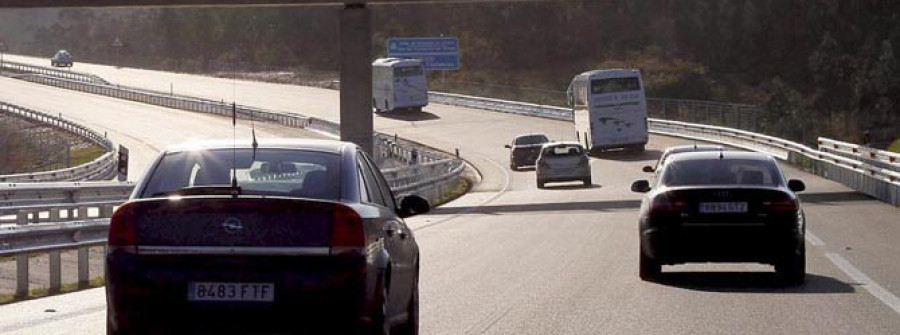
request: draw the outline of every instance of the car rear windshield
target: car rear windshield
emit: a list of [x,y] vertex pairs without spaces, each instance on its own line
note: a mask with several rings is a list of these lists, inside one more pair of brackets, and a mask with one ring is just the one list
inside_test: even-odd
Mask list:
[[165,155],[150,175],[148,183],[141,194],[141,198],[157,196],[178,191],[185,188],[207,186],[227,186],[231,184],[233,165],[238,184],[241,188],[243,194],[300,197],[329,200],[336,200],[340,198],[339,167],[339,154],[289,149],[259,149],[255,151],[251,149],[217,149],[176,152]]
[[530,145],[541,144],[545,143],[549,141],[547,137],[543,135],[530,135],[526,136],[522,136],[515,139],[515,145]]
[[783,185],[783,180],[780,171],[774,162],[765,160],[743,159],[698,159],[673,161],[666,166],[662,178],[664,184],[668,186],[709,185],[739,185],[762,186],[776,186]]
[[632,91],[637,91],[641,89],[640,83],[637,77],[630,77],[628,78],[613,78],[593,80],[591,83],[591,90],[592,94],[602,94],[623,92]]
[[542,155],[546,157],[563,156],[576,156],[583,155],[583,151],[581,147],[577,145],[563,145],[557,146],[548,147],[544,149]]

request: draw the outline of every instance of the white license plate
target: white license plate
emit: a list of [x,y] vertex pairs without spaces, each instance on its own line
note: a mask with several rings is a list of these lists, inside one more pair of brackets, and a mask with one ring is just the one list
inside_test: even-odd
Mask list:
[[704,203],[700,203],[699,212],[703,214],[720,213],[747,213],[748,209],[747,202],[708,202]]
[[270,302],[274,301],[274,283],[238,283],[216,282],[190,282],[188,289],[188,300],[193,301],[239,301],[262,302]]

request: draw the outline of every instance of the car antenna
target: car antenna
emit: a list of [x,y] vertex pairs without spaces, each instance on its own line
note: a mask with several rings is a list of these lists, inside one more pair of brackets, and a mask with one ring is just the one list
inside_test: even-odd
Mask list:
[[233,146],[232,148],[233,156],[231,169],[232,173],[231,186],[231,194],[234,199],[239,195],[240,191],[237,181],[236,174],[236,118],[236,102],[233,102],[232,109],[233,133]]
[[255,133],[255,127],[253,110],[251,109],[250,108],[251,129],[252,143],[251,141],[252,149],[252,160],[255,161],[256,152],[258,147],[258,142]]

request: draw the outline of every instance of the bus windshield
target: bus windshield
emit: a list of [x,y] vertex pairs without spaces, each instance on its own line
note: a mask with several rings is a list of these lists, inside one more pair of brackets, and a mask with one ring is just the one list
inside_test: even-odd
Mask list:
[[417,76],[422,75],[423,72],[421,66],[407,66],[403,67],[396,67],[394,70],[394,76],[399,77],[406,77]]
[[642,90],[641,89],[640,83],[637,77],[629,77],[627,78],[613,78],[593,80],[591,83],[591,90],[592,94],[603,94]]

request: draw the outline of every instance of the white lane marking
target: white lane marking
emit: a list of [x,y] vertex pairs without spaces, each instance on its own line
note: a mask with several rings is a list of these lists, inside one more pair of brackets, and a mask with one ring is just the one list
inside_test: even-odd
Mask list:
[[811,245],[816,246],[824,246],[825,244],[823,240],[822,240],[814,234],[809,230],[807,229],[805,236],[806,239]]
[[429,227],[455,219],[465,214],[472,212],[476,208],[484,206],[495,200],[508,191],[511,180],[511,175],[504,166],[485,156],[477,154],[472,155],[485,160],[496,166],[499,170],[503,172],[505,180],[503,186],[500,191],[496,192],[495,194],[467,210],[454,214],[449,217],[411,229],[414,231],[419,231]]
[[880,300],[886,305],[891,308],[900,315],[900,299],[895,295],[883,287],[856,268],[840,255],[835,253],[826,253],[825,256],[841,270],[852,279],[860,284],[871,294]]

